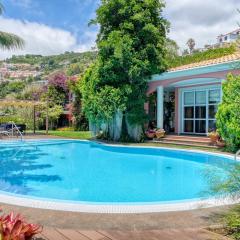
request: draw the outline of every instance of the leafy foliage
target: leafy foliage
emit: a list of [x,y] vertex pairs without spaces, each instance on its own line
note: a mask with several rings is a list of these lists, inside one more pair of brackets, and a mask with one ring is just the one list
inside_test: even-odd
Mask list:
[[67,66],[67,67],[71,65],[76,63],[80,65],[81,67],[88,66],[93,62],[96,58],[97,53],[95,52],[73,53],[75,52],[65,52],[65,53],[57,55],[49,56],[35,55],[31,55],[31,54],[15,56],[15,55],[5,61],[8,63],[17,64],[24,64],[37,65],[41,67],[41,69],[45,69],[47,71],[59,69],[64,70],[63,67]]
[[0,99],[4,98],[9,94],[17,94],[21,93],[24,88],[25,88],[26,84],[24,81],[8,81],[0,83]]
[[145,118],[144,103],[146,99],[145,95],[147,87],[147,82],[152,74],[163,72],[166,68],[166,63],[165,59],[166,51],[165,45],[166,41],[166,29],[168,25],[166,20],[161,17],[161,13],[164,6],[163,1],[153,0],[146,0],[142,1],[132,0],[128,1],[124,0],[102,0],[102,4],[97,10],[97,16],[93,23],[98,23],[100,26],[100,31],[98,35],[97,45],[99,50],[97,61],[86,73],[83,78],[81,90],[82,90],[84,110],[89,120],[99,124],[103,122],[110,122],[118,110],[125,111],[127,118],[131,125],[139,125],[143,124]]
[[240,240],[240,205],[237,205],[232,209],[224,216],[223,220],[225,224],[225,227],[227,231],[227,234],[233,237],[234,239],[239,240]]
[[194,39],[192,38],[190,38],[187,42],[187,46],[188,46],[190,53],[192,53],[194,49],[196,44]]
[[227,81],[223,83],[223,97],[222,102],[219,107],[216,117],[217,121],[217,127],[218,131],[221,136],[226,142],[228,150],[232,151],[234,152],[240,148],[240,106],[240,76],[234,76],[230,74],[227,78]]
[[176,67],[193,63],[201,62],[201,61],[213,59],[225,56],[232,54],[236,52],[236,48],[235,45],[230,45],[232,46],[220,48],[214,49],[210,49],[206,51],[202,52],[193,53],[192,55],[181,56],[177,56],[177,57],[173,59],[169,59],[168,62],[169,67],[172,68]]
[[240,167],[239,163],[233,164],[229,164],[228,162],[228,164],[225,168],[224,175],[223,172],[216,171],[215,167],[212,169],[208,169],[205,176],[209,184],[210,188],[210,189],[209,193],[212,194],[216,195],[216,194],[223,197],[230,197],[234,200],[236,200],[240,198]]
[[0,217],[0,239],[3,240],[31,240],[34,236],[42,231],[42,227],[38,225],[34,224],[30,224],[25,221],[20,215],[14,215],[14,213],[10,213],[9,215],[3,216]]
[[16,48],[22,48],[24,46],[24,42],[21,38],[14,34],[4,32],[0,31],[0,47],[3,49],[8,49],[8,50]]
[[71,112],[73,116],[72,118],[72,122],[75,130],[81,131],[88,130],[88,123],[86,118],[83,112],[82,107],[82,95],[80,89],[80,81],[82,80],[76,77],[70,77],[68,81],[68,86],[71,92],[74,93],[74,97],[72,102],[71,105]]
[[[16,35],[11,33],[8,33],[0,31],[0,48],[4,49],[8,49],[8,50],[16,48],[22,48],[24,46],[24,42],[23,39],[22,39]],[[4,10],[4,8],[1,2],[0,3],[0,16],[3,12]]]

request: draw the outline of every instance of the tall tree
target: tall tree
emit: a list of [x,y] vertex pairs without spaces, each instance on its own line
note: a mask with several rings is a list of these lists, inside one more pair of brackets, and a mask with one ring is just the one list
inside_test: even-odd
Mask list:
[[167,55],[167,59],[171,61],[172,60],[176,58],[178,55],[179,57],[179,49],[180,49],[177,43],[173,40],[169,38],[168,37],[166,43]]
[[[21,38],[16,35],[11,33],[7,33],[2,31],[0,31],[0,48],[5,49],[12,49],[19,48],[23,47],[24,43],[24,42]],[[0,15],[2,15],[4,10],[4,8],[1,2],[0,3]]]
[[100,29],[97,40],[98,56],[96,63],[87,71],[83,78],[82,85],[83,104],[84,110],[91,124],[95,130],[101,128],[106,136],[115,140],[119,140],[120,136],[127,137],[136,141],[140,140],[143,124],[146,118],[144,107],[144,103],[146,99],[147,82],[153,74],[162,73],[166,68],[166,32],[168,27],[168,23],[162,16],[162,11],[164,4],[162,0],[102,0],[101,5],[96,12],[97,18],[91,22],[100,25]]
[[195,47],[196,44],[194,39],[192,38],[191,38],[187,41],[187,45],[189,48],[190,53],[193,53],[193,51]]

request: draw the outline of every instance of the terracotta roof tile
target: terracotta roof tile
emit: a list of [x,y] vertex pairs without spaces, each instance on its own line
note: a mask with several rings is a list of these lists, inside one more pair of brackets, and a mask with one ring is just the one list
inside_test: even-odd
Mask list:
[[212,59],[203,61],[181,66],[169,69],[169,72],[177,71],[181,70],[185,70],[198,67],[202,67],[211,65],[224,63],[233,61],[238,60],[240,60],[240,52],[238,52],[233,54],[221,57],[216,59]]

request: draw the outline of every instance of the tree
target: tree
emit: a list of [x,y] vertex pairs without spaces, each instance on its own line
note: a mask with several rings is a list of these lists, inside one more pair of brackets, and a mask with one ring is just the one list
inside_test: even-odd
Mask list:
[[[24,43],[24,42],[21,38],[14,34],[10,33],[8,33],[0,31],[0,48],[5,49],[12,49],[19,48],[23,47]],[[1,16],[4,10],[4,8],[0,1],[0,14]]]
[[195,47],[196,44],[194,39],[192,38],[191,38],[186,42],[188,43],[186,43],[189,48],[190,54],[194,52],[193,51]]
[[217,129],[222,138],[226,141],[227,146],[228,150],[235,152],[240,148],[240,92],[240,76],[234,76],[230,74],[227,78],[227,81],[223,83],[223,95],[222,102],[219,107],[216,115],[217,123]]
[[179,56],[179,47],[175,41],[171,39],[168,38],[166,42],[167,55],[167,59],[170,61],[174,59],[178,56]]
[[144,105],[146,98],[147,83],[152,75],[165,71],[166,67],[166,33],[168,25],[167,21],[161,16],[164,5],[163,1],[155,0],[102,0],[101,5],[96,12],[96,19],[90,22],[101,25],[97,40],[98,54],[96,62],[88,70],[83,77],[81,90],[83,98],[83,107],[93,129],[98,130],[101,128],[105,136],[114,140],[119,140],[121,136],[130,138],[136,141],[140,140],[142,132],[142,127],[147,118],[144,109]]

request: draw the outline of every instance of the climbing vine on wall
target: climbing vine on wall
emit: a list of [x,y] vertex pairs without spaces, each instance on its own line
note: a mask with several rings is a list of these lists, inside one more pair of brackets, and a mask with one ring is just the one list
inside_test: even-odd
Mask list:
[[[166,34],[168,23],[162,16],[162,9],[165,7],[163,1],[155,0],[102,0],[101,5],[96,12],[96,19],[90,23],[101,25],[97,40],[98,56],[94,65],[90,67],[83,77],[81,89],[83,98],[83,105],[85,113],[90,121],[101,126],[102,123],[110,125],[115,124],[112,119],[117,119],[120,132],[122,118],[126,121],[128,128],[128,133],[138,141],[141,134],[141,127],[145,120],[144,102],[146,101],[147,80],[154,74],[158,74],[166,70],[166,59],[165,61],[166,49]],[[135,129],[135,135],[131,134],[131,129]],[[122,134],[117,134],[115,140]],[[108,131],[109,127],[104,130]]]

